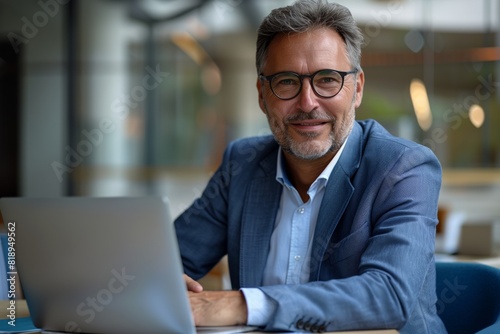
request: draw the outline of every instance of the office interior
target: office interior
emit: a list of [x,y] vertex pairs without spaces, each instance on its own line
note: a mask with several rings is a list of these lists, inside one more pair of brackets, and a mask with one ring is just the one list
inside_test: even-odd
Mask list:
[[[246,136],[270,134],[267,122],[257,103],[255,59],[256,30],[263,17],[273,8],[289,4],[291,0],[40,0],[0,1],[0,196],[58,197],[63,196],[169,196],[173,217],[183,211],[201,192],[220,161],[224,148],[229,141]],[[392,133],[428,146],[438,156],[443,168],[443,184],[441,189],[437,250],[449,254],[458,253],[463,225],[486,226],[486,235],[492,247],[478,251],[471,245],[470,255],[494,255],[500,241],[500,95],[500,0],[390,0],[338,0],[350,9],[365,37],[362,65],[366,78],[363,103],[357,111],[357,119],[375,118]],[[474,241],[484,246],[485,238]]]

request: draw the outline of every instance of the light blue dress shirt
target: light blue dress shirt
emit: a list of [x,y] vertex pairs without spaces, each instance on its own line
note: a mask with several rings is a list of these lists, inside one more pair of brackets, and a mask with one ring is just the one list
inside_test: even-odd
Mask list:
[[[309,200],[304,204],[298,192],[291,183],[284,167],[284,158],[280,147],[278,155],[276,179],[283,187],[280,203],[271,240],[270,250],[264,272],[263,285],[294,284],[309,282],[310,267],[309,263],[314,232],[321,203],[328,180],[345,147],[346,139],[336,155],[313,183],[308,190]],[[248,311],[248,325],[257,326],[263,326],[268,322],[276,307],[272,300],[267,297],[259,288],[241,288],[246,300]]]

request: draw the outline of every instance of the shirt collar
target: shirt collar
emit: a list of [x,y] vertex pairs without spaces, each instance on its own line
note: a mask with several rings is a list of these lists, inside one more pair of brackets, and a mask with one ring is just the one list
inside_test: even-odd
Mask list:
[[[349,135],[344,142],[340,148],[337,153],[330,162],[313,183],[310,188],[317,187],[317,186],[326,185],[330,176],[342,153],[345,147],[350,135]],[[277,167],[276,180],[281,184],[289,188],[294,188],[290,181],[288,177],[284,168],[284,158],[282,150],[280,145],[277,160]]]

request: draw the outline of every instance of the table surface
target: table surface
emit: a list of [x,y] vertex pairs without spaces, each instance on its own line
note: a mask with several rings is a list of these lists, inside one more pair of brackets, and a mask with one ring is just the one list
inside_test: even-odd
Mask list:
[[[351,331],[331,332],[326,332],[322,334],[330,334],[328,333],[335,334],[396,334],[400,333],[396,330],[359,330],[355,331]],[[273,333],[267,332],[249,332],[249,334],[258,334],[256,333],[265,334],[281,334],[281,333],[271,332]],[[291,334],[293,333],[287,332],[286,333],[286,334]],[[285,333],[284,331],[283,334],[285,334]]]
[[[361,331],[349,331],[335,332],[335,334],[396,334],[400,333],[396,330],[363,330]],[[27,305],[25,300],[16,300],[16,318],[28,317],[29,313]],[[6,310],[9,304],[9,300],[0,300],[0,310]],[[2,311],[0,314],[0,319],[6,319],[6,313]],[[267,332],[262,332],[249,332],[254,334],[259,333],[265,333]],[[278,332],[273,334],[279,334]]]

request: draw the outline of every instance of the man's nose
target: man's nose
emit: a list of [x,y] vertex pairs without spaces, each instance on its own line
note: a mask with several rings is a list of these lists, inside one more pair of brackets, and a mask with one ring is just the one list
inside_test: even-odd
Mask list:
[[302,83],[302,87],[300,92],[298,96],[298,102],[299,106],[302,111],[309,112],[315,110],[318,106],[318,98],[313,89],[311,82],[309,78],[304,78]]

